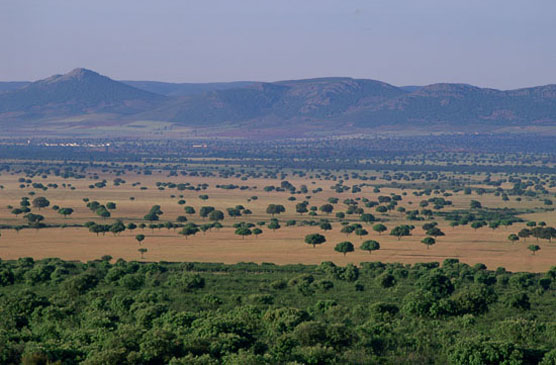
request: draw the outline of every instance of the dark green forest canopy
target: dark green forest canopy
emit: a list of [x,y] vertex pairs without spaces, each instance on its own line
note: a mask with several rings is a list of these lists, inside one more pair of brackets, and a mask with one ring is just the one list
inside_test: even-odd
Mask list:
[[425,363],[447,364],[554,363],[556,343],[556,266],[545,273],[511,273],[502,268],[491,271],[481,264],[470,266],[451,258],[439,263],[407,265],[371,262],[339,267],[327,261],[318,266],[241,263],[234,265],[202,263],[146,263],[118,261],[111,263],[110,257],[85,263],[48,259],[38,261],[28,258],[0,263],[0,364],[84,363],[89,364],[269,364],[302,363],[312,364]]

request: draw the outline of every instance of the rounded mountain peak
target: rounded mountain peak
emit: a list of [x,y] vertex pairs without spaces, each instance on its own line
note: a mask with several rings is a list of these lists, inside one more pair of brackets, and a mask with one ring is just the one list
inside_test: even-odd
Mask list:
[[85,68],[76,68],[62,76],[69,78],[83,78],[93,76],[100,76],[99,74],[95,72]]

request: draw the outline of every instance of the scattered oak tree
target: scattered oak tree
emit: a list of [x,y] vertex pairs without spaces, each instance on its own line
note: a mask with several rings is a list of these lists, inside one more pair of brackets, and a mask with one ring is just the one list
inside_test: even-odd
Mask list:
[[190,236],[197,234],[199,232],[199,228],[195,225],[191,223],[182,228],[182,230],[178,233],[182,235],[186,238],[187,241],[187,237]]
[[139,248],[138,251],[140,253],[141,257],[142,260],[144,258],[144,254],[148,251],[147,248]]
[[135,236],[135,238],[140,245],[144,240],[145,238],[145,235],[141,234],[139,234]]
[[362,239],[364,235],[365,236],[368,235],[368,231],[362,228],[357,228],[354,233]]
[[401,226],[397,226],[391,230],[390,235],[395,236],[396,236],[399,241],[403,236],[410,236],[411,234],[411,226],[405,225],[399,225]]
[[343,254],[345,257],[347,253],[352,252],[354,251],[354,247],[352,243],[348,241],[338,243],[335,247],[334,250]]
[[380,243],[374,240],[367,240],[362,243],[360,247],[361,250],[369,251],[369,254],[372,254],[372,251],[379,250],[380,248]]
[[275,204],[269,204],[266,210],[267,215],[268,214],[270,214],[273,216],[276,214],[280,214],[286,211],[283,205]]
[[245,236],[248,236],[252,234],[252,231],[248,228],[244,226],[237,228],[235,232],[236,235],[240,235],[244,240]]
[[254,228],[252,231],[252,233],[256,236],[254,237],[258,237],[258,235],[263,233],[263,231],[259,228]]
[[426,245],[427,249],[430,249],[428,248],[436,243],[436,240],[432,237],[426,237],[420,242]]
[[47,207],[50,205],[50,201],[44,197],[36,197],[32,202],[32,206],[39,209]]
[[317,245],[323,244],[322,243],[326,242],[326,240],[325,236],[322,235],[317,233],[313,233],[315,234],[310,234],[305,237],[305,243],[312,245],[314,249]]
[[530,250],[531,251],[534,256],[536,252],[540,250],[540,247],[541,246],[532,244],[528,246],[528,250]]
[[508,237],[508,240],[513,243],[514,242],[518,241],[519,239],[518,235],[514,234],[510,234]]
[[380,235],[387,230],[387,228],[384,224],[380,224],[380,223],[373,226],[373,230],[377,232]]
[[219,221],[224,219],[224,215],[222,211],[218,210],[213,210],[215,211],[210,212],[209,216],[209,220],[214,221]]

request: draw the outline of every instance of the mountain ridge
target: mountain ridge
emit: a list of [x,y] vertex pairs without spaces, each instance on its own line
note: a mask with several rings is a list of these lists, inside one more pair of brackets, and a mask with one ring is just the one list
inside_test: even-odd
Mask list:
[[147,81],[117,81],[87,69],[77,68],[67,73],[26,84],[22,82],[10,85],[0,82],[0,124],[18,121],[22,123],[55,120],[76,116],[85,120],[101,119],[116,125],[125,125],[137,120],[168,122],[180,126],[195,128],[217,127],[254,128],[313,129],[334,130],[350,128],[369,129],[380,127],[398,128],[411,127],[460,131],[477,127],[494,130],[506,127],[528,128],[532,126],[556,127],[556,84],[509,90],[486,88],[460,83],[438,83],[421,86],[398,87],[381,81],[346,77],[329,77],[271,82],[256,82],[248,81],[200,84],[188,83],[167,83]]

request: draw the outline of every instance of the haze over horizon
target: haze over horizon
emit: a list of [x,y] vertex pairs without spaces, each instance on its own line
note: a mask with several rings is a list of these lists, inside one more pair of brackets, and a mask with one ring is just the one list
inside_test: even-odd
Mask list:
[[464,3],[449,3],[438,0],[388,2],[382,1],[336,1],[274,2],[247,0],[237,2],[215,1],[167,1],[163,3],[125,0],[117,2],[101,1],[91,3],[56,1],[3,2],[0,6],[0,46],[3,51],[3,65],[0,69],[0,81],[32,81],[67,72],[77,67],[84,67],[119,80],[145,80],[175,82],[271,81],[336,76],[381,80],[396,85],[423,85],[441,82],[463,83],[500,89],[511,89],[556,83],[556,48],[550,46],[556,27],[553,16],[556,11],[556,3],[545,0],[526,4],[520,1],[468,1]]

